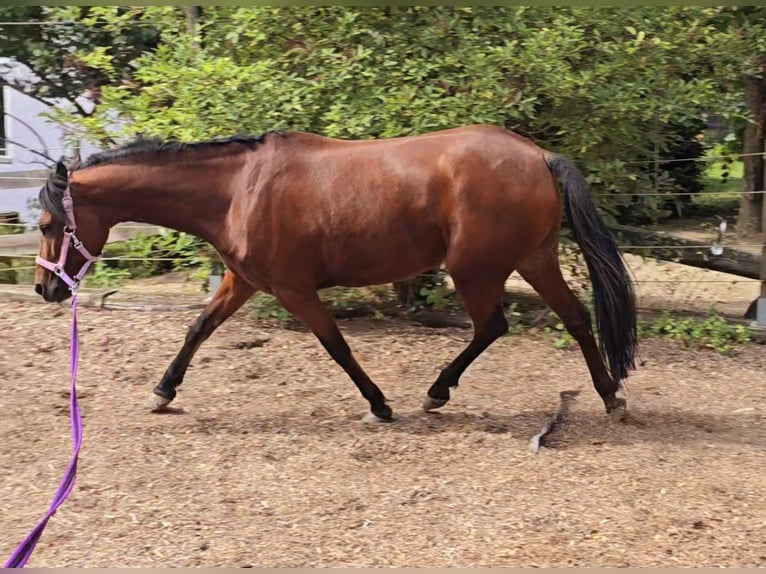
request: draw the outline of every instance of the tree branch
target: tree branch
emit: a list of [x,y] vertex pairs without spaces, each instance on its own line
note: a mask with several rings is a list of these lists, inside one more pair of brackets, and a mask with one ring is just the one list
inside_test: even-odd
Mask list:
[[[6,112],[5,115],[11,118],[19,123],[28,129],[37,139],[41,145],[41,149],[47,154],[49,151],[42,136],[29,124],[26,121],[22,120],[14,115]],[[14,141],[7,138],[6,137],[6,141],[27,149],[31,151],[35,151],[24,145]],[[49,156],[42,154],[37,154],[47,158]]]
[[[13,81],[6,82],[9,86],[19,91],[25,95],[49,107],[55,107],[55,103],[51,101],[47,100],[43,97],[38,95],[34,90],[30,90],[28,85]],[[73,98],[69,95],[61,96],[61,98],[74,105],[77,110],[77,113],[83,117],[88,117],[92,114],[87,113],[77,102],[75,98]],[[42,79],[41,81],[34,85],[40,84],[54,88],[58,87]]]
[[[50,161],[55,165],[56,161],[47,155],[22,144],[13,140],[6,138],[6,142],[16,145],[25,149],[30,152],[40,156]],[[40,162],[28,162],[31,163],[42,163]]]

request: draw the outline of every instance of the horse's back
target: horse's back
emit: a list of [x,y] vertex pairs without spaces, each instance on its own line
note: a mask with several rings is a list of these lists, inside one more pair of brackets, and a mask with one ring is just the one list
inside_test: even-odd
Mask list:
[[406,277],[439,264],[455,244],[474,244],[476,249],[504,248],[529,233],[525,221],[533,217],[531,211],[550,212],[556,208],[555,189],[542,157],[545,152],[527,140],[500,127],[475,125],[414,136],[373,140],[342,140],[297,133],[281,140],[274,150],[259,206],[252,215],[260,221],[253,227],[254,241],[269,244],[274,268],[277,258],[301,259],[326,284],[363,285]]

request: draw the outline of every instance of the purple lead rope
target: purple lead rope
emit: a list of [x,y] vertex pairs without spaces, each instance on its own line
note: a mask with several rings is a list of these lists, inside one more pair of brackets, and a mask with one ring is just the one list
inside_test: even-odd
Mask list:
[[70,356],[71,386],[70,410],[73,442],[74,446],[72,459],[65,475],[54,497],[50,508],[44,517],[12,554],[3,568],[22,568],[31,556],[49,520],[70,494],[75,483],[78,458],[82,442],[82,422],[79,404],[77,399],[75,383],[76,379],[79,355],[79,347],[76,312],[77,294],[74,292],[71,305],[72,313],[71,346]]

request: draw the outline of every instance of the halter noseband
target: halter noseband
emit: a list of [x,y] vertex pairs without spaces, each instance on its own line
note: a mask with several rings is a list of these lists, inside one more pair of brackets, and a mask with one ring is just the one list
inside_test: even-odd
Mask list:
[[[91,265],[100,259],[101,255],[93,256],[85,247],[75,234],[76,226],[73,211],[73,202],[68,178],[67,184],[62,199],[62,204],[66,218],[66,222],[60,255],[57,264],[37,256],[36,263],[52,272],[67,284],[72,294],[76,293],[80,283]],[[83,255],[85,262],[76,275],[72,278],[65,272],[65,267],[70,241],[75,249]]]

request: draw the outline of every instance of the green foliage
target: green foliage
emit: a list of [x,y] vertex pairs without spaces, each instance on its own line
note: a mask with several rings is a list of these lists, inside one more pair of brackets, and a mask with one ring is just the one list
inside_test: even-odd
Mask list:
[[[544,332],[554,338],[554,347],[558,349],[562,349],[575,346],[575,339],[570,335],[565,326],[560,320],[552,326],[548,326],[544,328]],[[555,317],[553,313],[550,314]]]
[[[346,7],[204,7],[200,47],[196,50],[189,35],[178,33],[181,13],[163,7],[156,25],[163,31],[159,47],[119,67],[101,49],[82,59],[111,79],[102,91],[102,103],[93,116],[73,122],[87,135],[96,139],[122,139],[141,133],[192,140],[239,132],[262,132],[275,127],[311,131],[343,138],[384,137],[418,133],[470,123],[489,123],[507,126],[534,137],[541,144],[576,158],[587,168],[593,190],[612,194],[600,202],[612,216],[628,210],[650,216],[664,209],[664,203],[644,196],[638,203],[625,193],[654,190],[659,176],[668,190],[676,189],[673,179],[630,162],[650,160],[658,153],[672,153],[682,127],[696,125],[703,112],[733,117],[741,114],[738,80],[746,47],[725,20],[731,16],[718,8],[656,7],[609,8],[449,7],[350,8]],[[133,18],[141,18],[160,7],[133,8]],[[119,28],[118,17],[106,12],[100,18]],[[115,114],[124,121],[114,129]]]
[[[693,197],[691,204],[686,207],[685,213],[689,215],[725,218],[736,218],[739,208],[741,194],[743,187],[743,162],[729,157],[724,159],[707,161],[705,170],[701,179],[703,189]],[[708,154],[711,158],[724,156],[735,152],[725,143],[719,143],[711,147]]]
[[9,257],[0,257],[0,284],[15,284],[19,282],[19,272],[15,269],[16,265],[13,259]]
[[[372,307],[372,312],[375,317],[380,319],[383,315],[373,306],[392,301],[393,296],[388,286],[375,286],[371,287],[357,288],[333,287],[320,290],[320,298],[330,311],[346,310]],[[269,318],[284,322],[290,319],[294,316],[284,309],[275,297],[262,293],[257,293],[252,300],[252,315],[256,318]]]
[[421,276],[421,286],[418,293],[420,297],[415,304],[415,307],[427,307],[437,309],[444,309],[448,303],[447,298],[451,291],[448,286],[447,281],[447,272],[443,269],[439,269],[427,276]]
[[[144,278],[174,270],[190,271],[192,277],[200,279],[208,276],[216,257],[213,248],[201,239],[186,233],[167,230],[157,235],[139,235],[127,241],[106,245],[104,252],[105,261],[99,262],[94,271],[98,275],[104,279],[96,279],[95,285],[100,286],[130,278]],[[114,260],[109,258],[121,258],[121,260]]]
[[[105,143],[145,135],[194,140],[245,132],[259,133],[276,128],[309,131],[340,138],[391,137],[474,123],[491,123],[514,129],[548,148],[570,155],[580,165],[609,224],[619,218],[654,221],[686,206],[675,199],[647,195],[656,191],[678,192],[681,186],[697,185],[698,167],[664,163],[654,166],[652,159],[699,152],[706,145],[695,137],[704,116],[716,114],[730,123],[746,121],[740,82],[742,74],[753,73],[764,45],[761,7],[680,7],[581,8],[563,7],[201,7],[199,38],[187,34],[183,9],[170,6],[143,7],[15,7],[14,17],[36,17],[79,22],[71,27],[45,28],[24,40],[19,52],[38,74],[74,82],[58,94],[89,90],[98,95],[95,113],[83,118],[61,109],[52,115],[70,126],[77,137]],[[415,292],[428,306],[444,305],[441,286],[429,283]],[[17,41],[5,34],[9,45]]]
[[[639,323],[639,338],[654,337],[679,341],[687,348],[710,349],[722,354],[733,355],[744,345],[752,341],[752,337],[747,327],[740,324],[732,324],[719,315],[711,314],[704,318],[688,317],[680,318],[669,311],[665,311],[661,316],[651,321]],[[578,349],[577,343],[555,313],[549,311],[542,332],[553,340],[556,349]],[[526,327],[520,322],[513,326],[513,333],[520,334],[526,331]]]
[[4,212],[0,211],[0,235],[5,235],[20,234],[25,232],[25,228],[20,219],[17,212]]
[[[731,179],[741,180],[744,173],[744,164],[742,160],[736,160],[732,158],[728,158],[717,161],[710,161],[705,172],[705,177],[712,181],[719,181],[725,185]],[[720,144],[713,147],[710,152],[711,157],[719,157],[736,153],[726,146]]]
[[3,224],[0,220],[0,235],[6,235],[19,234],[24,233],[24,228],[16,224]]
[[74,100],[86,94],[98,102],[100,87],[112,80],[100,65],[89,65],[81,55],[88,53],[100,54],[100,64],[108,61],[115,70],[127,70],[129,62],[139,54],[156,47],[160,34],[153,23],[160,11],[172,9],[159,7],[139,8],[108,6],[81,7],[25,6],[0,6],[0,21],[41,21],[41,25],[0,26],[0,54],[8,55],[31,68],[40,80],[34,83],[15,85],[31,96],[48,104],[60,98],[70,103],[70,112],[84,116],[90,113]]
[[[15,269],[18,265],[18,261],[11,257],[4,257],[0,256],[0,283],[4,283],[15,284],[19,282],[20,274],[25,274]],[[0,235],[4,235],[19,234],[24,232],[24,227],[19,225],[19,221],[15,213],[6,213],[0,212]]]
[[681,341],[687,348],[708,348],[723,354],[732,354],[741,346],[752,340],[750,333],[744,325],[734,325],[717,315],[710,315],[704,319],[690,318],[680,319],[665,311],[662,316],[656,319],[644,330],[644,334]]
[[505,312],[509,322],[509,327],[506,336],[515,336],[523,334],[526,332],[527,328],[522,318],[522,314],[518,310],[518,304],[514,301]]
[[83,282],[84,287],[106,288],[119,286],[123,284],[128,280],[132,278],[131,272],[127,269],[109,266],[107,262],[100,261],[95,264],[90,272],[86,276]]
[[345,310],[390,302],[393,297],[389,286],[372,286],[370,287],[357,287],[353,288],[341,287],[333,287],[324,289],[320,291],[320,298],[331,310]]
[[262,318],[275,319],[278,321],[285,321],[292,318],[292,314],[282,307],[275,297],[258,291],[252,299],[251,305],[253,309],[252,314],[254,318]]

